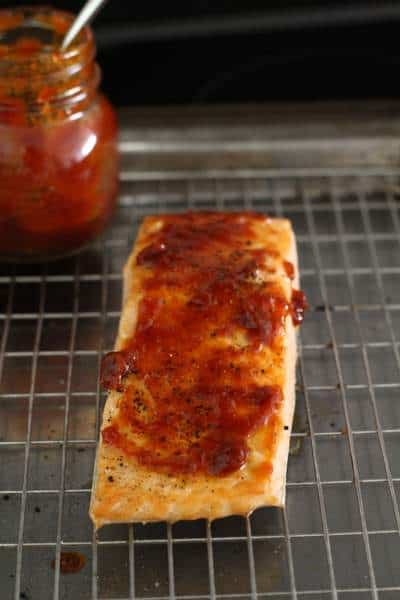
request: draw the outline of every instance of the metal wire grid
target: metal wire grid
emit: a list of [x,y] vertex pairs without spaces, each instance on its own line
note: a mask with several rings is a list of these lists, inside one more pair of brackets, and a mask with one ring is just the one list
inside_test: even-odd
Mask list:
[[[279,598],[392,599],[400,597],[400,522],[399,505],[400,481],[400,241],[398,176],[358,175],[295,176],[289,174],[279,176],[136,181],[125,175],[118,214],[103,240],[77,258],[41,267],[21,267],[0,271],[0,356],[0,558],[1,598],[57,599],[96,598]],[[155,212],[213,208],[234,210],[248,208],[290,217],[297,232],[303,284],[312,306],[301,333],[296,415],[288,477],[286,510],[260,509],[247,519],[233,517],[210,524],[204,522],[107,527],[94,535],[87,514],[95,447],[104,397],[96,383],[101,354],[111,349],[119,316],[122,266],[135,237],[141,216]],[[74,549],[86,556],[86,566],[77,575],[60,575],[60,552]]]

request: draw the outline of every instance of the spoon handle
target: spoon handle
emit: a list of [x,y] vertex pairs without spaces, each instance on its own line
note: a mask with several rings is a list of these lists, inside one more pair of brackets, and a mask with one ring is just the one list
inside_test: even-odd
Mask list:
[[65,50],[84,26],[88,24],[100,8],[107,0],[87,0],[87,1],[79,13],[64,37],[61,45],[61,49]]

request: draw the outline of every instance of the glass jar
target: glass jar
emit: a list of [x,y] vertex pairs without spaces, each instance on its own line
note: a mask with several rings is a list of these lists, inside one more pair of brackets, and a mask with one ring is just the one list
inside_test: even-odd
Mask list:
[[22,8],[0,11],[0,260],[31,262],[56,258],[76,251],[101,232],[112,214],[116,201],[118,170],[116,117],[113,109],[104,96],[99,93],[100,71],[95,61],[95,46],[91,29],[85,28],[67,50],[60,50],[61,39],[73,20],[73,15],[49,8]]

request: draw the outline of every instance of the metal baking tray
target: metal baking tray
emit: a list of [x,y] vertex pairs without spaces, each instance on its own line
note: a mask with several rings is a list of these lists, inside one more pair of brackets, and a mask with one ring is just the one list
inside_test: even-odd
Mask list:
[[[40,266],[1,266],[0,279],[0,600],[161,599],[210,599],[395,600],[400,598],[400,352],[400,106],[386,105],[310,107],[231,107],[150,111],[128,110],[121,113],[122,170],[119,207],[112,224],[103,237],[77,257]],[[289,461],[286,509],[261,508],[248,518],[233,517],[209,523],[204,521],[104,527],[96,536],[87,515],[95,450],[104,396],[97,384],[101,355],[112,348],[120,313],[122,268],[143,215],[192,209],[240,210],[245,208],[290,217],[297,235],[302,282],[311,306],[300,335],[301,356],[298,365],[296,414]],[[74,575],[60,572],[61,552],[78,552],[86,564]]]

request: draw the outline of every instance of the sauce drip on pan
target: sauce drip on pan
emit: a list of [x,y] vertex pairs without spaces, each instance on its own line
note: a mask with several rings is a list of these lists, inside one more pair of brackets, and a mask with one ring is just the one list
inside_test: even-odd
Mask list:
[[[79,572],[86,564],[86,560],[85,556],[80,553],[73,551],[66,552],[62,551],[60,555],[60,572],[63,574],[71,574]],[[54,570],[55,567],[55,560],[52,560],[51,565]]]
[[250,240],[254,239],[253,226],[266,217],[251,213],[230,214],[208,213],[190,213],[185,215],[163,217],[164,224],[161,230],[148,236],[147,244],[136,257],[136,264],[143,269],[143,297],[140,302],[136,330],[131,340],[122,351],[111,353],[104,358],[102,372],[102,384],[106,389],[124,391],[119,402],[118,414],[102,431],[103,442],[115,446],[144,465],[172,474],[201,472],[212,475],[221,476],[234,472],[245,463],[248,453],[248,437],[275,415],[282,400],[281,385],[265,385],[263,352],[268,347],[279,353],[286,317],[291,315],[295,324],[300,323],[306,306],[304,294],[294,293],[292,303],[288,301],[279,281],[262,278],[268,256],[277,258],[276,248],[260,248]]

